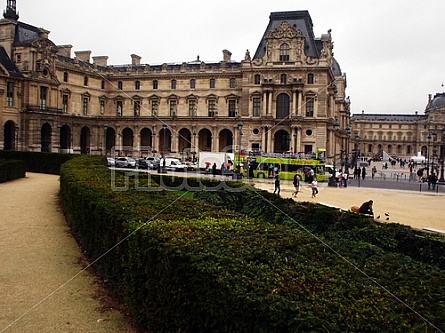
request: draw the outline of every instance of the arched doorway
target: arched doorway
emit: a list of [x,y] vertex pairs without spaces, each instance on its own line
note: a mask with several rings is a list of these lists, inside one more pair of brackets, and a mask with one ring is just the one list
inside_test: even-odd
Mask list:
[[105,149],[105,153],[107,156],[112,153],[111,152],[112,150],[114,151],[116,143],[115,141],[116,135],[116,133],[114,129],[110,127],[107,127],[105,130],[105,145],[104,143]]
[[71,146],[71,130],[69,126],[65,124],[66,125],[61,126],[60,130],[59,139],[59,152],[62,153],[72,153]]
[[125,156],[131,156],[133,151],[134,138],[134,134],[133,130],[127,127],[122,130],[122,150]]
[[147,156],[153,152],[152,133],[152,131],[148,128],[143,128],[140,132],[140,152],[141,156]]
[[178,136],[178,149],[181,156],[186,156],[190,153],[192,144],[191,140],[191,134],[190,130],[186,128],[183,128],[179,131]]
[[41,130],[41,152],[51,152],[51,146],[52,142],[51,137],[52,128],[50,124],[48,123],[46,123],[42,125]]
[[91,134],[90,130],[87,126],[83,126],[85,127],[82,127],[80,137],[80,148],[81,154],[89,154],[90,152],[90,142]]
[[203,129],[199,131],[198,148],[199,151],[211,151],[212,147],[212,135],[209,129]]
[[233,146],[232,148],[233,142],[233,132],[227,129],[224,129],[220,132],[219,137],[219,144],[218,151],[231,152],[233,152]]
[[19,140],[18,136],[19,132],[19,126],[12,121],[7,121],[4,126],[4,150],[18,150],[18,144]]
[[275,133],[274,138],[274,152],[278,153],[282,153],[286,152],[290,150],[290,136],[288,132],[284,130],[280,130]]
[[171,152],[171,133],[167,126],[166,128],[162,128],[159,133],[159,143],[160,153],[163,154],[168,153],[166,152]]
[[286,118],[289,116],[290,106],[290,99],[288,95],[284,93],[282,93],[277,96],[276,107],[277,113],[276,118],[280,118],[281,119]]

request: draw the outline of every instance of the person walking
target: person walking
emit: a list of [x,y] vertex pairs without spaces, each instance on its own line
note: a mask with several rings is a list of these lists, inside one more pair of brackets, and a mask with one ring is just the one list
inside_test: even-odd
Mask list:
[[278,175],[275,177],[275,181],[274,183],[275,185],[273,194],[281,195],[280,194],[280,178]]
[[343,187],[347,188],[346,187],[348,186],[348,182],[349,174],[348,169],[344,169],[346,170],[342,173]]
[[215,162],[212,167],[212,172],[214,178],[216,175],[217,166]]
[[294,175],[293,184],[295,191],[292,195],[292,196],[296,198],[300,190],[300,176],[297,174]]
[[318,183],[315,177],[312,181],[310,187],[311,185],[312,194],[312,198],[315,198],[318,193]]
[[366,168],[364,167],[362,167],[362,171],[361,172],[363,181],[364,179],[365,181],[366,173]]

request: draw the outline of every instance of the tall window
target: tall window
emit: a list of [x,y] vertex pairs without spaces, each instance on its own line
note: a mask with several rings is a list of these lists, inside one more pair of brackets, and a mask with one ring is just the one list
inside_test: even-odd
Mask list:
[[117,101],[116,104],[116,112],[118,117],[122,116],[123,112],[123,101]]
[[88,78],[86,75],[84,78],[84,86],[88,86]]
[[289,45],[286,43],[285,43],[280,46],[280,58],[279,56],[280,61],[289,61]]
[[196,84],[196,80],[195,79],[191,79],[190,82],[190,89],[195,89]]
[[105,80],[101,80],[101,89],[105,89]]
[[170,116],[176,116],[177,110],[177,100],[173,99],[175,100],[170,100],[169,102]]
[[14,83],[12,82],[7,82],[6,102],[6,104],[8,107],[12,107],[13,106],[14,88]]
[[308,97],[310,98],[306,98],[306,116],[309,117],[313,117],[314,115],[314,111],[315,99],[312,97]]
[[47,98],[47,87],[40,87],[40,109],[44,110],[45,108],[46,110]]
[[197,109],[196,104],[196,100],[190,100],[188,101],[189,107],[189,116],[192,117],[196,116],[197,114],[196,115]]
[[152,100],[151,103],[151,111],[153,116],[156,116],[157,115],[158,107],[158,101],[156,100]]
[[287,82],[287,75],[285,74],[281,74],[280,79],[280,83],[282,84],[286,84]]
[[215,100],[211,99],[213,100],[208,100],[208,116],[211,117],[215,116],[215,115],[217,112],[216,104],[216,100]]
[[307,75],[307,83],[310,84],[314,84],[314,74],[310,73]]
[[236,115],[236,100],[229,100],[228,103],[228,113],[229,117],[235,117]]
[[210,79],[209,84],[210,88],[215,88],[215,79],[211,78],[213,79]]
[[140,112],[140,102],[139,100],[135,100],[133,101],[134,111],[134,116],[139,116]]
[[88,113],[88,97],[83,97],[82,102],[82,113],[83,115],[87,115]]
[[62,111],[63,113],[67,113],[68,111],[68,96],[67,94],[63,94],[62,97]]
[[230,78],[229,83],[229,88],[236,88],[236,82],[235,78]]
[[68,82],[68,72],[64,72],[63,75],[63,80],[64,82]]
[[140,81],[136,80],[138,81],[135,81],[135,88],[136,90],[140,90]]
[[171,89],[176,89],[176,86],[177,82],[174,78],[172,81],[171,79]]
[[123,89],[123,82],[122,81],[118,81],[118,89],[121,90]]
[[105,113],[105,100],[101,99],[100,102],[100,113],[103,114]]
[[253,101],[253,116],[258,117],[260,116],[261,106],[261,98],[254,98]]
[[260,74],[255,74],[254,77],[254,84],[260,84],[261,77]]
[[157,80],[153,80],[153,89],[158,89],[158,81]]

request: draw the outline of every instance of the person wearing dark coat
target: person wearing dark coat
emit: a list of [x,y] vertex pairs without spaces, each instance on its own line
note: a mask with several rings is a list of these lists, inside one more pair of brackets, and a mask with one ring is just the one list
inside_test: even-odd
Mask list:
[[359,211],[360,213],[368,215],[374,216],[373,209],[373,200],[368,200],[370,201],[365,202],[360,206]]

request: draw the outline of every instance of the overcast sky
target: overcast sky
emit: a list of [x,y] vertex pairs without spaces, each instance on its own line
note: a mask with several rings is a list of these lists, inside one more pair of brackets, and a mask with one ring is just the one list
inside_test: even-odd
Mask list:
[[222,60],[222,50],[227,49],[232,52],[232,60],[242,61],[247,48],[253,55],[267,26],[271,12],[282,11],[308,10],[312,19],[314,32],[317,39],[331,28],[334,45],[334,55],[347,77],[347,95],[351,96],[351,112],[406,114],[413,114],[417,110],[423,114],[429,95],[444,92],[445,74],[445,44],[443,37],[445,30],[445,0],[376,0],[372,1],[350,0],[255,0],[196,1],[192,0],[74,0],[16,0],[20,21],[50,30],[49,38],[57,45],[72,44],[73,51],[92,50],[92,56],[108,55],[108,64],[116,65],[131,63],[131,54],[142,56],[141,63],[155,64],[190,61],[200,56],[200,60],[207,62]]

